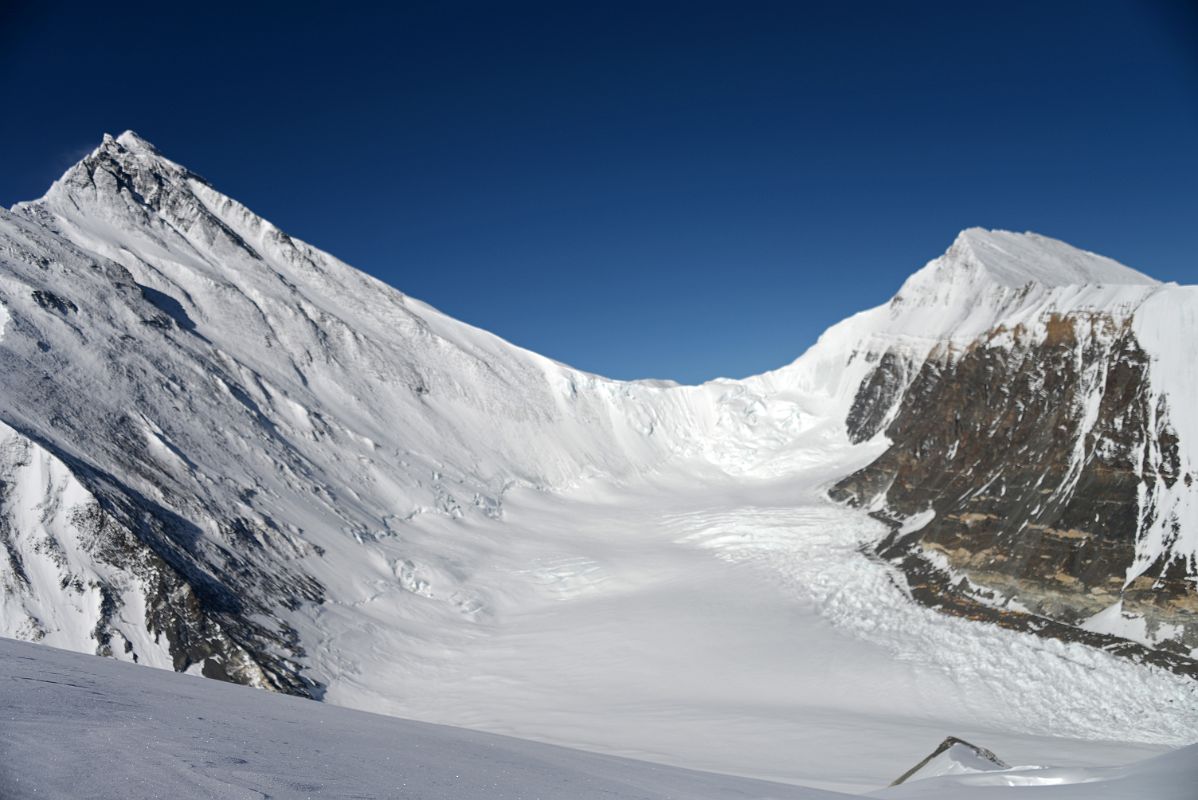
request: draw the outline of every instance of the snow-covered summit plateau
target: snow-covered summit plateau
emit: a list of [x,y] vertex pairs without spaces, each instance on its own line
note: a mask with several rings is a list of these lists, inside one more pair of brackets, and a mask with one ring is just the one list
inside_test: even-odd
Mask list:
[[[130,132],[106,139],[38,199],[0,213],[0,634],[375,710],[716,770],[844,788],[883,784],[922,755],[894,749],[914,724],[933,742],[957,734],[1028,764],[1045,746],[1070,764],[1110,761],[1115,741],[1123,761],[1198,738],[1198,408],[1198,288],[1159,283],[1114,261],[1039,235],[971,229],[905,282],[890,302],[836,324],[793,363],[760,376],[695,385],[615,381],[570,368],[459,321],[291,237]],[[815,745],[858,747],[849,730],[880,753],[873,775]]]

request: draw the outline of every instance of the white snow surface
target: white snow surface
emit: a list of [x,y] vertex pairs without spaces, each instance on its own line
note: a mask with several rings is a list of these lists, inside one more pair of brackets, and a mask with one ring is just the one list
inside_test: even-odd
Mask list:
[[1157,281],[1110,258],[1076,248],[1054,239],[1030,232],[1021,234],[1007,231],[970,228],[960,233],[944,258],[934,261],[931,268],[915,275],[907,285],[913,286],[932,277],[944,279],[947,273],[965,268],[1005,287],[1020,288],[1029,284],[1054,288],[1072,285],[1156,285]]
[[424,800],[652,800],[687,798],[694,800],[829,800],[841,794],[679,769],[454,728],[380,716],[162,671],[151,672],[92,657],[0,638],[0,708],[5,726],[0,744],[0,795],[8,800],[39,798],[246,800],[261,798],[420,798]]
[[[126,664],[0,638],[0,709],[5,725],[0,747],[0,795],[10,800],[87,797],[102,800],[183,797],[201,799],[402,797],[426,800],[750,800],[831,800],[855,795],[681,769],[471,731],[360,712],[162,671],[144,671]],[[1032,789],[1040,800],[1083,798],[1178,800],[1189,797],[1198,775],[1198,745],[1153,759],[1111,768],[1037,767],[984,772],[951,770],[947,775],[912,781],[876,794],[883,797],[960,799],[1021,796]],[[869,762],[869,748],[859,748],[844,757]]]
[[[842,423],[858,386],[880,354],[893,349],[917,364],[931,352],[962,347],[995,328],[1042,330],[1050,313],[1094,309],[1132,322],[1157,365],[1153,386],[1169,399],[1187,463],[1193,466],[1194,291],[1156,282],[1120,264],[1038,235],[970,230],[904,284],[892,302],[838,323],[794,363],[757,377],[695,385],[615,381],[568,368],[445,315],[285,234],[130,133],[106,141],[38,200],[0,213],[0,299],[7,323],[0,347],[19,364],[36,364],[35,340],[70,356],[53,380],[79,398],[75,414],[102,421],[132,415],[146,471],[129,473],[98,422],[94,439],[61,437],[53,454],[16,430],[57,436],[38,408],[0,397],[0,469],[17,481],[15,520],[26,538],[71,542],[65,511],[89,503],[67,463],[94,463],[219,537],[220,508],[278,531],[267,552],[324,584],[327,600],[288,611],[330,704],[517,736],[667,764],[857,793],[886,785],[950,734],[989,748],[1010,763],[1049,764],[1089,777],[1092,768],[1142,759],[1198,740],[1198,683],[1104,653],[945,616],[908,601],[890,568],[859,551],[882,531],[878,522],[824,500],[826,485],[882,453],[884,439],[850,446]],[[92,653],[97,600],[84,594],[69,607],[51,590],[5,598],[2,634],[28,638],[21,626],[38,619],[55,646]],[[1193,494],[1178,489],[1170,501],[1187,524],[1184,538],[1149,530],[1141,541],[1144,566],[1160,553],[1195,558]],[[138,588],[127,579],[120,632],[151,665],[170,665],[138,617]],[[34,311],[29,292],[48,282],[78,309],[69,323]],[[99,575],[102,566],[45,559],[43,582]],[[115,360],[138,369],[139,403],[130,410],[126,376],[104,367]],[[200,768],[166,745],[167,774],[191,776]],[[315,718],[351,727],[368,718],[321,706]],[[140,324],[159,311],[177,320],[168,332]],[[1147,785],[1134,771],[1110,779],[1127,790]],[[210,729],[203,744],[223,759],[229,747]],[[203,771],[246,777],[232,761]],[[238,728],[242,742],[261,739],[253,726]],[[313,708],[295,700],[271,700],[288,709]]]
[[1037,800],[1093,800],[1097,798],[1115,798],[1163,800],[1187,800],[1192,797],[1198,758],[1198,745],[1192,745],[1157,757],[1126,765],[1083,769],[1064,767],[1025,766],[1002,770],[983,770],[936,776],[869,793],[871,797],[919,800],[987,800],[991,798],[1033,798]]
[[[1193,445],[1198,439],[1198,357],[1194,332],[1198,331],[1198,286],[1172,286],[1169,291],[1149,297],[1132,321],[1134,332],[1153,359],[1153,374],[1162,378],[1155,386],[1157,394],[1178,412],[1171,415],[1170,421],[1183,445],[1180,449],[1181,475],[1198,475],[1198,449]],[[1127,576],[1129,583],[1163,553],[1189,560],[1192,575],[1198,571],[1198,491],[1180,479],[1171,488],[1159,483],[1158,514],[1154,524],[1142,531],[1135,564]]]

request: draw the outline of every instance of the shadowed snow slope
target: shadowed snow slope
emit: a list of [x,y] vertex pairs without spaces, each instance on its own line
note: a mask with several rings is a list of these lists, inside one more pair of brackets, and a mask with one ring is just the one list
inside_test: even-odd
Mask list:
[[[906,532],[1012,518],[1028,525],[991,534],[986,557],[1013,567],[997,604],[1008,615],[1036,600],[1041,618],[1106,630],[1188,664],[1198,628],[1192,581],[1198,544],[1195,493],[1196,296],[1192,288],[1160,284],[1117,263],[1038,235],[971,230],[906,282],[892,301],[837,324],[794,363],[761,376],[694,386],[614,381],[572,369],[453,319],[282,232],[130,132],[104,141],[46,193],[0,217],[0,634],[379,711],[710,770],[853,790],[882,786],[947,735],[960,735],[1019,764],[1043,759],[1076,768],[1134,760],[1198,739],[1198,682],[1073,642],[1049,640],[941,614],[915,603],[902,571],[871,554],[888,531],[861,511],[829,504],[826,492],[843,476],[943,459],[968,491],[922,498],[901,480],[859,480],[858,505],[897,518]],[[958,460],[954,421],[918,404],[956,381],[979,352],[993,357],[976,368],[1016,394],[960,385],[987,431],[1031,415],[1044,420],[1026,438],[1052,457],[1052,484],[1039,474],[980,519],[960,505],[1039,452],[988,438],[976,449],[1001,463]],[[1077,379],[1047,400],[1043,376],[1016,381],[1002,372],[1050,356]],[[1110,518],[1064,526],[1055,515],[1089,513],[1097,474],[1122,493]],[[1046,556],[1070,548],[1086,572],[1051,571],[1053,593],[1026,578]],[[928,544],[927,558],[957,558],[954,586],[980,579],[974,551]],[[1077,597],[1108,597],[1099,613],[1078,612]],[[896,440],[911,417],[939,425]],[[1037,401],[1061,414],[1024,415]]]

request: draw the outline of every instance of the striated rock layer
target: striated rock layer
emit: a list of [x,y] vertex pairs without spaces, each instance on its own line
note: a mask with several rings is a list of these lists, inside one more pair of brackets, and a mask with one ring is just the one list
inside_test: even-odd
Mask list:
[[893,525],[894,532],[875,547],[878,553],[902,565],[917,600],[946,610],[1097,645],[1198,675],[1198,598],[1193,551],[1185,547],[1195,474],[1182,458],[1173,400],[1156,387],[1165,382],[1137,337],[1132,317],[1089,310],[1047,313],[1033,325],[997,326],[967,345],[938,348],[918,367],[886,352],[860,388],[847,420],[849,438],[860,441],[882,435],[891,445],[878,459],[832,486],[830,497],[868,508]]

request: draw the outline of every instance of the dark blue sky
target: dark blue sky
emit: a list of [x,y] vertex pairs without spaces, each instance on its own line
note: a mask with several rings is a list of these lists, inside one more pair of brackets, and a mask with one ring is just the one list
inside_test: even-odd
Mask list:
[[959,229],[973,225],[1038,231],[1117,258],[1162,279],[1198,284],[1198,12],[1194,2],[805,3],[412,3],[381,11],[349,3],[264,5],[0,2],[0,204],[34,197],[105,133],[130,128],[281,227],[459,318],[575,366],[617,377],[670,377],[686,381],[754,373],[792,361],[830,323],[888,298],[908,274],[945,249]]

